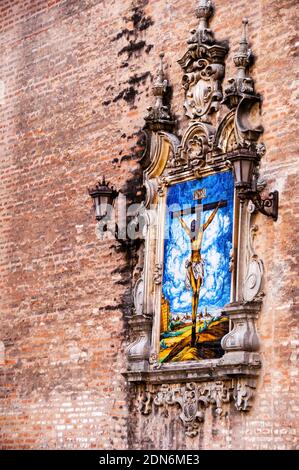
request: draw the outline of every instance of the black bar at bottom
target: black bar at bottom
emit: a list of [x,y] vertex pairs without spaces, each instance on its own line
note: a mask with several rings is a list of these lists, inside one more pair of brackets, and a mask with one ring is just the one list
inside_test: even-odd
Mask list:
[[221,465],[221,469],[226,464],[235,468],[236,465],[253,465],[257,464],[264,465],[266,469],[272,464],[285,466],[288,462],[296,468],[298,460],[298,453],[293,451],[202,451],[186,450],[182,451],[178,450],[168,451],[157,450],[149,451],[145,450],[135,451],[116,451],[112,450],[98,451],[80,451],[76,450],[62,451],[53,450],[37,451],[8,451],[2,450],[0,454],[0,462],[1,468],[26,468],[30,465],[31,468],[40,468],[44,465],[54,469],[58,466],[66,465],[66,468],[73,468],[69,466],[74,464],[74,468],[80,468],[84,469],[95,468],[101,469],[111,468],[111,470],[144,468],[148,468],[149,465],[175,467],[178,465],[188,468],[203,466],[210,468],[214,464]]

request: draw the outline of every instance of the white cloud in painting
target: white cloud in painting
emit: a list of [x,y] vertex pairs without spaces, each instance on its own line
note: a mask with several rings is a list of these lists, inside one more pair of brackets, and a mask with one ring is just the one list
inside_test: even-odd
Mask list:
[[221,253],[220,253],[213,247],[212,249],[208,250],[206,258],[207,260],[208,265],[211,267],[213,272],[218,269],[221,259]]
[[186,291],[180,293],[179,296],[174,299],[173,304],[175,311],[176,312],[180,312],[180,310],[183,310],[184,311],[190,306],[191,302],[191,292]]
[[230,225],[230,220],[228,216],[226,214],[223,218],[223,232],[226,233],[228,232]]

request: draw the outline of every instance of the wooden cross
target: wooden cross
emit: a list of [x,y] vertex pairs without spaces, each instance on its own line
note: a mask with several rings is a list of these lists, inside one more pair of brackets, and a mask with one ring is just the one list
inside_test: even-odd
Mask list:
[[174,211],[169,213],[172,220],[175,217],[183,217],[184,215],[195,214],[197,215],[197,222],[200,222],[201,213],[204,212],[215,209],[219,203],[219,208],[223,207],[227,207],[227,201],[222,200],[217,202],[202,204],[202,199],[206,197],[206,189],[201,189],[194,192],[194,200],[196,201],[195,205],[183,210]]

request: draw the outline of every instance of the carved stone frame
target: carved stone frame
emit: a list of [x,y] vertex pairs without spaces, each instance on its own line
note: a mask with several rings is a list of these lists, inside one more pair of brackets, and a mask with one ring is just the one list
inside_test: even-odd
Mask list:
[[[251,377],[260,366],[259,356],[257,352],[259,344],[254,323],[260,308],[261,281],[263,272],[262,263],[254,252],[252,235],[256,232],[256,226],[250,225],[254,208],[240,203],[235,194],[234,205],[233,248],[231,255],[231,269],[232,273],[231,290],[231,303],[224,308],[234,326],[221,342],[225,352],[223,358],[196,362],[173,363],[163,364],[158,363],[163,258],[164,254],[164,236],[167,188],[175,183],[201,178],[210,174],[228,170],[226,163],[226,152],[213,158],[213,163],[207,164],[201,169],[182,166],[173,169],[168,166],[172,154],[184,153],[189,141],[194,135],[194,130],[202,131],[202,124],[192,123],[192,134],[189,127],[180,146],[178,139],[172,134],[160,131],[152,135],[150,166],[144,173],[144,183],[147,190],[147,197],[141,213],[146,221],[144,256],[144,269],[135,286],[135,314],[130,320],[131,326],[138,330],[139,337],[128,349],[129,368],[127,375],[129,381],[157,383],[189,381],[218,380],[240,374]],[[227,134],[227,128],[223,125],[223,132],[219,134],[219,140],[226,148],[227,142],[223,135]],[[254,279],[255,289],[250,288]]]
[[[168,84],[164,73],[162,61],[153,90],[157,100],[154,107],[149,108],[145,129],[148,140],[147,151],[143,160],[146,197],[136,216],[142,216],[144,221],[144,267],[134,289],[134,312],[129,321],[130,329],[136,337],[127,349],[128,369],[125,375],[129,383],[143,384],[139,404],[141,413],[149,414],[153,405],[160,406],[179,405],[182,410],[181,418],[186,428],[186,433],[191,436],[197,433],[198,422],[203,420],[204,410],[211,403],[216,409],[216,414],[221,415],[222,403],[233,400],[237,409],[241,411],[249,411],[261,365],[256,322],[262,304],[263,294],[263,264],[254,250],[254,238],[258,227],[254,224],[255,206],[251,203],[240,201],[235,194],[234,208],[233,249],[231,255],[232,284],[231,289],[231,302],[222,309],[230,319],[230,332],[222,338],[221,345],[225,352],[220,359],[161,364],[158,360],[165,216],[167,188],[174,184],[228,170],[227,154],[236,149],[246,149],[261,158],[265,151],[264,145],[257,142],[263,130],[261,126],[253,128],[249,125],[251,108],[260,101],[259,95],[255,94],[252,80],[247,74],[251,51],[248,46],[246,31],[247,22],[243,21],[243,33],[238,54],[233,58],[238,70],[236,78],[229,80],[229,86],[223,95],[222,86],[227,46],[217,42],[208,24],[213,11],[211,1],[201,1],[196,13],[200,21],[198,30],[192,32],[187,51],[179,63],[184,70],[183,83],[185,91],[185,110],[190,122],[180,141],[173,131],[174,126],[169,105],[166,101]],[[202,88],[208,85],[208,98],[202,108],[196,86]],[[198,64],[203,64],[198,74]],[[258,168],[254,176],[258,180]],[[173,384],[182,384],[175,388]]]

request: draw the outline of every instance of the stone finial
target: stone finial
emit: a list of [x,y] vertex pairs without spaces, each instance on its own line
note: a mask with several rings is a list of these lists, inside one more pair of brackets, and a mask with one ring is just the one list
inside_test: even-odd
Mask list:
[[209,0],[200,0],[199,4],[195,12],[199,21],[198,28],[190,31],[191,35],[187,41],[187,50],[184,55],[178,62],[184,71],[183,80],[183,87],[185,91],[185,99],[184,106],[186,110],[186,116],[192,119],[196,119],[206,123],[211,123],[211,115],[218,111],[220,103],[223,97],[222,90],[222,83],[224,75],[225,65],[225,58],[228,51],[228,47],[225,43],[216,41],[212,29],[209,28],[209,21],[213,14],[214,10],[213,3]]
[[212,2],[209,0],[200,0],[199,4],[195,11],[197,17],[200,21],[200,25],[201,29],[203,29],[208,28],[209,24],[208,24],[210,19],[213,15],[214,9]]
[[200,20],[197,28],[190,31],[191,35],[186,44],[190,44],[189,49],[191,50],[201,44],[207,43],[212,43],[214,39],[213,31],[209,27],[209,21],[213,14],[214,10],[213,3],[209,0],[200,0],[199,4],[195,11],[196,17]]
[[244,95],[251,96],[251,99],[258,100],[258,98],[255,94],[254,89],[254,83],[252,78],[248,76],[248,70],[252,57],[252,52],[249,47],[247,30],[248,28],[248,20],[243,18],[242,25],[242,32],[238,52],[234,56],[233,60],[237,69],[237,76],[228,80],[229,86],[225,90],[225,97],[223,102],[231,109],[237,106]]
[[146,125],[145,127],[151,130],[169,130],[173,127],[174,123],[171,118],[170,109],[170,104],[166,101],[169,94],[169,84],[165,74],[163,61],[164,57],[164,53],[160,53],[160,62],[156,78],[154,82],[152,90],[153,94],[156,98],[154,106],[148,108],[148,113],[146,117],[145,116]]
[[243,19],[242,24],[243,26],[242,35],[238,52],[235,54],[234,58],[234,62],[235,64],[238,69],[238,78],[245,78],[246,74],[246,70],[250,63],[251,55],[251,51],[248,44],[247,35],[248,21],[247,19]]
[[157,100],[155,106],[156,109],[160,109],[163,105],[163,97],[167,90],[168,82],[165,76],[163,60],[164,56],[165,56],[163,52],[159,54],[160,58],[160,64],[157,75],[156,79],[153,86],[153,95],[157,97]]

